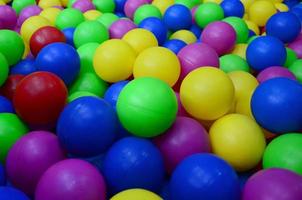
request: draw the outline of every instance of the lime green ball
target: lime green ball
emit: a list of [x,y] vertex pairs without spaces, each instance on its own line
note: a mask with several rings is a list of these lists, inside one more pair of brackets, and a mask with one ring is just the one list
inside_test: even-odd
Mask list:
[[17,12],[15,13],[20,14],[21,11],[25,8],[31,5],[35,5],[36,3],[36,1],[34,0],[14,0],[12,3],[12,8]]
[[285,67],[288,67],[292,65],[298,58],[298,57],[295,51],[289,48],[286,48],[287,55],[285,65],[284,63]]
[[264,169],[271,168],[282,168],[290,170],[299,174],[302,175],[302,134],[298,133],[289,133],[280,136],[274,139],[273,140],[273,141],[269,143],[265,150],[263,158],[263,165]]
[[226,73],[227,73],[235,71],[242,71],[249,72],[250,70],[250,68],[247,62],[241,57],[237,55],[233,54],[228,54],[223,56],[219,58],[220,62],[220,69]]
[[13,31],[9,30],[0,30],[0,53],[2,53],[6,59],[9,65],[9,66],[13,65],[17,63],[21,60],[24,53],[25,47],[24,43],[20,35]]
[[175,4],[181,4],[189,8],[190,9],[194,8],[193,7],[198,5],[198,3],[199,5],[201,1],[199,0],[175,0]]
[[160,11],[156,6],[149,4],[144,4],[137,9],[134,14],[134,23],[137,24],[138,24],[146,18],[151,17],[162,18],[162,15]]
[[250,37],[247,42],[247,44],[249,44],[258,37],[260,36],[255,36],[257,35]]
[[0,86],[2,86],[5,82],[8,76],[9,71],[9,67],[5,57],[4,57],[2,53],[0,53]]
[[86,20],[85,19],[83,13],[77,9],[72,8],[69,8],[62,10],[57,17],[56,20],[55,24],[58,29],[62,30],[66,28],[71,28],[71,27],[75,28],[81,23]]
[[70,8],[74,5],[73,4],[78,0],[68,0],[68,4],[67,7]]
[[94,73],[85,73],[80,76],[70,88],[69,93],[71,94],[80,91],[84,91],[89,92],[96,95],[96,96],[103,97],[107,89],[108,85],[106,82],[101,79]]
[[117,113],[120,120],[124,128],[134,135],[148,138],[157,136],[163,133],[172,125],[176,118],[177,109],[177,100],[175,95],[172,89],[164,82],[160,80],[155,78],[146,77],[136,79],[127,84],[121,92],[118,98],[117,105]]
[[17,116],[17,115],[10,113],[0,113],[0,162],[4,163],[6,159],[6,157],[10,149],[17,140],[26,133],[29,132],[27,128],[23,123]]
[[222,20],[225,22],[226,22],[232,26],[235,30],[237,39],[236,42],[239,43],[243,43],[247,42],[249,35],[249,29],[247,25],[244,20],[238,17],[228,17]]
[[92,96],[96,97],[98,96],[94,94],[86,91],[77,91],[79,92],[75,92],[70,95],[69,96],[67,100],[68,102],[69,103],[81,97],[88,96]]
[[204,28],[210,23],[216,21],[222,20],[224,17],[224,12],[222,8],[217,4],[215,3],[210,2],[202,4],[197,8],[195,15],[195,20],[197,24],[200,28]]
[[85,44],[93,42],[101,44],[103,42],[109,39],[109,33],[107,29],[104,25],[97,21],[85,21],[78,25],[74,33],[74,43],[77,48]]
[[292,65],[291,64],[289,68],[288,68],[296,77],[299,82],[302,83],[302,59],[297,59],[299,60],[294,61]]
[[96,8],[98,10],[103,13],[113,13],[115,9],[115,4],[114,0],[94,0],[92,1]]
[[112,13],[106,13],[102,14],[99,18],[98,16],[97,22],[98,21],[104,25],[108,30],[109,28],[113,23],[119,19],[120,18],[116,15]]
[[81,65],[80,72],[80,76],[84,74],[85,73],[95,73],[93,65],[93,60],[94,54],[99,45],[98,43],[87,43],[78,48],[77,51],[80,57]]

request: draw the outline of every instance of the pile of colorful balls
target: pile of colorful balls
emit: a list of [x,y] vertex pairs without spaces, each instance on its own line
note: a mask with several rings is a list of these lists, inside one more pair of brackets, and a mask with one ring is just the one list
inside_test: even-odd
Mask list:
[[302,200],[302,0],[86,0],[0,0],[0,200],[221,200]]

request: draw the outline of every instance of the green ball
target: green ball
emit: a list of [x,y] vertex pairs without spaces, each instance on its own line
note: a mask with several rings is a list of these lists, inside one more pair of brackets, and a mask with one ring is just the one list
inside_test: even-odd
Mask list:
[[78,48],[85,44],[93,42],[98,43],[100,44],[109,39],[109,33],[105,26],[99,22],[97,21],[85,21],[78,25],[74,33],[74,43],[77,49]]
[[70,88],[69,93],[71,94],[80,91],[84,91],[89,92],[96,95],[100,97],[103,97],[107,89],[108,85],[106,82],[101,79],[94,73],[85,73],[76,80]]
[[175,0],[175,4],[181,4],[189,8],[190,9],[194,8],[193,7],[198,5],[198,3],[199,5],[201,1],[199,0]]
[[257,35],[250,37],[247,42],[247,44],[249,44],[254,40],[260,36],[255,36]]
[[75,28],[81,23],[86,20],[85,19],[83,13],[77,9],[72,8],[69,8],[62,10],[57,17],[56,20],[55,24],[58,29],[62,30],[66,28],[71,28],[71,27]]
[[68,4],[67,7],[70,8],[74,5],[73,4],[78,0],[68,0]]
[[196,11],[195,16],[195,20],[197,24],[200,28],[204,28],[210,23],[216,21],[222,20],[224,17],[224,12],[222,8],[217,4],[216,3],[208,2],[209,3],[204,3],[199,6]]
[[2,53],[0,53],[0,87],[4,84],[8,76],[9,72],[9,67],[5,57],[4,57]]
[[222,20],[225,22],[226,22],[232,26],[235,30],[237,38],[236,42],[239,43],[244,43],[248,40],[249,36],[249,29],[247,25],[244,20],[238,17],[228,17]]
[[155,78],[146,77],[136,79],[127,84],[121,92],[118,98],[117,105],[117,113],[120,121],[125,129],[126,129],[131,133],[136,136],[149,138],[157,136],[163,133],[172,125],[176,118],[178,106],[176,97],[172,89],[164,82],[160,80]]
[[135,11],[134,16],[134,23],[137,24],[138,24],[145,19],[149,17],[155,17],[161,19],[162,17],[162,15],[160,11],[156,6],[150,4],[146,4],[141,6]]
[[108,30],[112,24],[120,18],[116,15],[112,13],[105,13],[103,14],[99,17],[97,18],[97,22],[98,21],[104,25]]
[[81,62],[80,75],[80,76],[84,74],[85,73],[95,73],[93,65],[93,60],[94,54],[99,45],[98,43],[87,43],[78,48],[77,51],[80,57]]
[[6,159],[6,157],[10,149],[17,140],[26,133],[29,132],[27,128],[23,123],[17,116],[17,115],[10,113],[0,113],[0,162],[4,163]]
[[114,0],[94,0],[92,1],[95,6],[97,10],[101,11],[103,13],[114,13],[115,8],[115,4]]
[[280,136],[274,139],[273,140],[273,141],[269,143],[265,150],[263,158],[263,167],[264,169],[271,168],[282,168],[290,170],[299,174],[302,175],[302,134],[298,133],[289,133]]
[[70,95],[69,96],[67,100],[68,102],[69,103],[81,97],[88,96],[92,96],[96,97],[98,96],[94,94],[86,91],[77,91],[79,92],[75,92]]
[[299,82],[302,83],[302,59],[297,59],[299,60],[294,61],[292,65],[291,64],[289,68],[288,68],[296,77]]
[[284,63],[285,67],[288,67],[292,65],[298,58],[298,57],[295,51],[289,48],[286,48],[287,55],[285,65]]
[[27,7],[31,5],[35,5],[36,3],[36,1],[34,0],[14,0],[12,3],[12,7],[16,12],[19,15],[22,10]]
[[24,53],[25,47],[24,43],[20,35],[13,31],[9,30],[0,30],[0,53],[2,53],[6,59],[9,65],[9,66],[13,65],[17,63],[21,60]]
[[248,64],[244,59],[237,55],[233,54],[228,54],[223,56],[219,58],[220,62],[220,69],[226,73],[232,72],[235,71],[242,71],[249,72],[250,70],[250,68]]

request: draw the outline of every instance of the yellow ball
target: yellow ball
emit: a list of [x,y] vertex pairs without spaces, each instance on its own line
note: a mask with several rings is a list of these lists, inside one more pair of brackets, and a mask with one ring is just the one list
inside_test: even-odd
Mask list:
[[249,18],[249,17],[248,13],[245,13],[243,17],[244,20],[248,20]]
[[237,44],[231,53],[239,56],[243,58],[244,59],[246,59],[246,53],[247,47],[248,45],[244,43],[239,43],[241,44]]
[[22,24],[20,32],[25,42],[25,43],[29,43],[29,41],[33,33],[37,30],[42,27],[49,26],[51,26],[51,22],[47,19],[45,17],[39,16],[33,16],[29,18]]
[[111,200],[161,200],[163,199],[156,194],[152,192],[142,189],[129,189],[124,191],[123,191],[117,194],[110,199]]
[[277,13],[277,11],[274,5],[271,1],[259,0],[261,1],[255,1],[249,8],[249,12],[248,10],[249,15],[249,19],[259,26],[261,27],[265,26],[266,23],[269,18],[276,13]]
[[264,134],[258,124],[252,119],[244,115],[238,114],[231,114],[223,117],[216,121],[212,126],[209,131],[210,139],[212,146],[213,153],[217,155],[225,160],[233,166],[236,170],[241,172],[249,170],[253,168],[258,164],[261,159],[266,146]]
[[174,4],[174,0],[153,0],[152,4],[157,7],[160,11],[163,16],[164,14],[167,9],[168,8]]
[[254,117],[251,110],[251,101],[252,95],[254,93],[252,93],[248,95],[246,95],[237,100],[235,104],[235,113],[242,114],[247,116],[251,118],[252,119],[254,119]]
[[183,41],[188,44],[191,44],[196,42],[197,40],[196,36],[191,32],[187,30],[180,30],[174,33],[170,36],[170,39],[178,39]]
[[61,11],[59,8],[49,7],[51,8],[47,8],[43,10],[40,14],[40,16],[41,16],[49,20],[54,27],[55,23],[57,17]]
[[62,6],[67,7],[68,3],[69,0],[60,0],[60,1],[62,5]]
[[204,120],[215,120],[223,116],[230,110],[234,100],[235,90],[232,82],[228,75],[219,69],[212,67],[201,67],[191,72],[186,76],[181,85],[180,92],[180,97],[182,104],[187,112],[197,119]]
[[133,70],[133,74],[135,78],[144,77],[154,77],[160,79],[164,81],[172,87],[177,81],[179,77],[181,68],[180,63],[177,57],[173,52],[168,49],[161,47],[152,47],[145,50],[139,54],[135,61]]
[[6,3],[2,0],[0,0],[0,5],[6,5]]
[[289,9],[287,5],[282,3],[276,3],[274,4],[277,10],[281,12],[285,12],[289,11]]
[[221,0],[203,0],[203,3],[212,2],[218,4],[219,4],[223,1]]
[[247,10],[248,12],[248,10],[251,5],[255,0],[240,0],[243,4],[246,12]]
[[246,23],[249,29],[253,31],[256,35],[259,35],[260,34],[260,30],[258,26],[254,22],[247,20],[245,20]]
[[61,1],[59,0],[40,0],[38,5],[42,8],[43,8],[43,9],[52,7],[57,6],[62,6]]
[[90,11],[86,11],[84,14],[85,19],[88,20],[95,20],[103,14],[99,11],[97,10],[88,10]]
[[29,44],[24,42],[24,40],[23,40],[25,48],[24,51],[22,58],[24,59],[28,56],[30,51]]
[[103,42],[96,50],[94,56],[93,63],[95,71],[100,78],[108,82],[114,83],[122,80],[126,80],[128,78],[132,75],[133,67],[134,62],[136,57],[136,54],[132,47],[126,42],[122,40],[118,39],[114,39]]
[[158,42],[156,38],[153,34],[153,33],[145,29],[138,28],[130,31],[125,34],[122,39],[128,43],[136,52],[138,54],[145,50],[145,49],[158,46]]

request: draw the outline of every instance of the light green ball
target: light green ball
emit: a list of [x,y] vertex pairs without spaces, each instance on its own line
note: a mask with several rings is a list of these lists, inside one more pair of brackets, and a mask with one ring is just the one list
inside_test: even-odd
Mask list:
[[249,72],[250,70],[250,68],[248,64],[244,59],[237,55],[233,54],[228,54],[223,56],[219,58],[220,62],[220,69],[226,73],[232,72],[235,71],[242,71]]
[[9,67],[7,62],[5,58],[1,52],[0,54],[0,86],[2,86],[5,82],[8,76],[9,72]]
[[285,64],[283,65],[286,67],[288,67],[292,65],[298,58],[298,57],[295,51],[289,48],[286,48],[287,55]]
[[112,24],[120,18],[116,15],[112,13],[105,13],[103,14],[99,17],[97,18],[97,22],[98,21],[104,25],[108,30]]
[[224,17],[224,12],[222,8],[217,4],[216,3],[208,2],[209,3],[204,3],[199,6],[196,11],[195,16],[195,20],[197,24],[200,28],[204,28],[210,23],[216,21],[222,20]]
[[226,22],[231,25],[234,29],[236,33],[236,35],[237,41],[236,39],[237,44],[239,43],[243,43],[247,42],[249,35],[249,29],[247,25],[244,20],[238,17],[228,17],[222,20],[225,22]]
[[100,44],[96,43],[87,43],[78,48],[77,51],[80,57],[81,65],[80,72],[80,76],[84,74],[85,73],[95,73],[93,65],[93,60],[94,54],[96,50]]
[[195,6],[196,6],[202,2],[199,0],[175,0],[175,4],[180,4],[185,6],[189,8],[190,9],[191,9]]
[[146,4],[141,6],[135,11],[134,16],[134,23],[137,24],[138,24],[145,19],[149,17],[155,17],[161,19],[162,17],[162,15],[160,11],[156,6],[150,4]]
[[12,8],[17,12],[15,13],[20,14],[21,11],[25,8],[31,5],[35,5],[36,3],[36,1],[34,0],[14,0],[12,3]]
[[56,20],[55,24],[58,29],[62,30],[66,28],[71,28],[71,27],[75,28],[81,23],[86,20],[82,12],[77,9],[72,8],[69,8],[62,10],[57,17]]
[[86,91],[77,91],[79,92],[75,92],[70,95],[69,96],[67,100],[68,102],[69,103],[81,97],[88,96],[92,96],[96,97],[98,96],[94,94]]
[[97,10],[101,11],[103,13],[113,13],[115,9],[115,4],[114,0],[94,0],[92,1],[95,6]]
[[299,60],[294,61],[292,65],[291,64],[289,68],[288,68],[296,77],[299,82],[302,83],[302,59],[297,59]]

